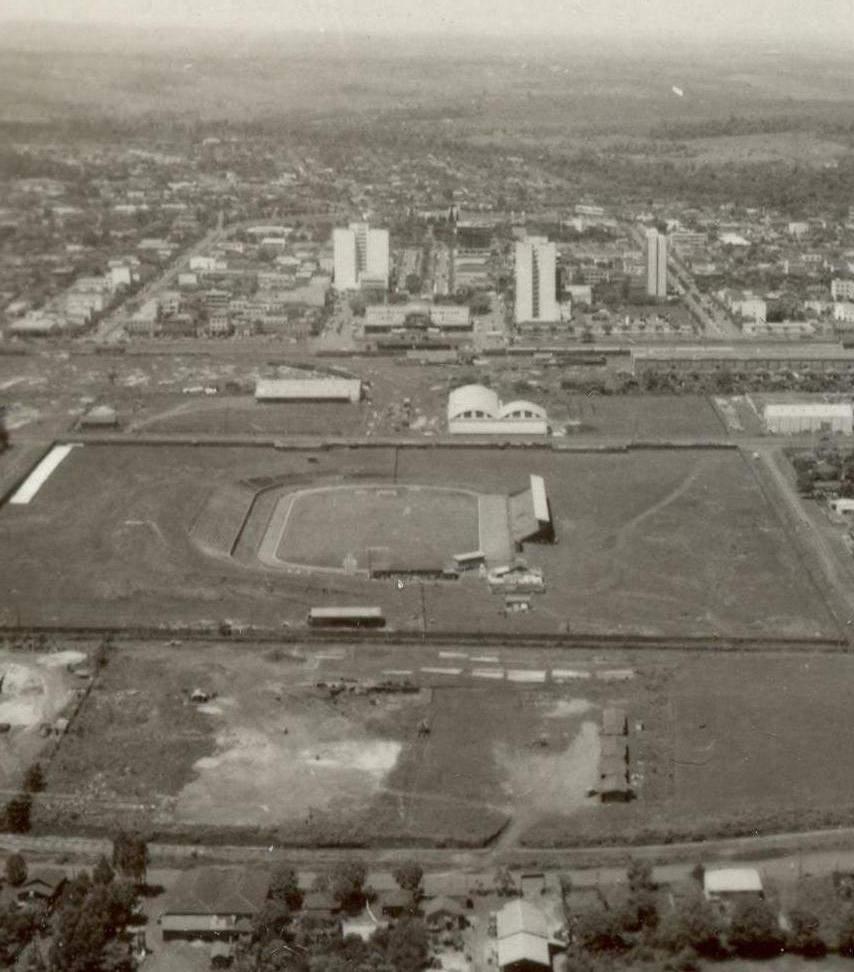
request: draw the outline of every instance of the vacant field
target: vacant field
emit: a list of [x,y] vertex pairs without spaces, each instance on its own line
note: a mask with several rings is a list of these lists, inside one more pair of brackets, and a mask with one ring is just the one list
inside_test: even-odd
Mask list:
[[3,648],[0,652],[0,722],[8,725],[8,730],[0,734],[0,790],[12,790],[20,787],[23,775],[33,762],[48,755],[58,740],[57,735],[46,736],[40,731],[43,726],[52,727],[58,717],[67,717],[76,703],[76,692],[83,689],[88,681],[76,679],[69,670],[86,662],[86,653],[75,650],[30,652]]
[[[6,594],[0,617],[26,624],[35,622],[216,623],[227,618],[272,626],[302,623],[309,605],[368,602],[385,608],[391,626],[419,630],[640,632],[654,634],[836,636],[822,594],[812,585],[783,528],[760,491],[745,460],[735,451],[645,450],[626,453],[554,453],[544,450],[400,449],[364,449],[334,449],[314,453],[259,448],[86,446],[74,450],[28,505],[0,509],[0,544],[16,556],[0,560],[0,585]],[[242,562],[210,558],[197,548],[188,533],[214,489],[239,480],[280,481],[298,486],[393,481],[396,466],[398,483],[504,493],[526,488],[531,472],[545,476],[559,542],[526,548],[527,560],[544,569],[547,589],[528,615],[504,618],[501,600],[476,578],[405,586],[342,575],[315,577],[262,568],[238,551]]]
[[[481,843],[494,835],[509,818],[588,805],[587,790],[596,783],[599,706],[611,691],[597,681],[581,695],[573,685],[478,682],[470,663],[455,676],[437,671],[439,658],[433,649],[327,649],[321,652],[158,643],[117,649],[49,769],[49,793],[64,794],[67,800],[45,804],[42,819],[63,822],[71,812],[90,826],[106,826],[133,809],[144,823],[166,829],[202,828],[209,832],[238,828],[275,831],[284,841],[405,841]],[[333,697],[315,683],[334,681],[343,672],[356,681],[381,677],[407,663],[416,693],[371,695],[352,691]],[[210,694],[210,701],[196,705],[188,697],[196,687]],[[420,722],[430,727],[427,735],[417,732]]]
[[[41,824],[112,827],[132,814],[138,824],[164,832],[239,839],[241,833],[293,843],[428,843],[481,844],[500,835],[501,846],[649,841],[818,827],[854,821],[854,758],[840,742],[854,730],[854,716],[845,694],[854,674],[854,659],[847,656],[668,652],[526,650],[503,648],[450,652],[426,646],[296,646],[288,648],[162,642],[124,645],[116,650],[49,767],[47,792],[39,801]],[[637,798],[628,805],[602,805],[587,794],[597,786],[600,712],[605,705],[622,705],[629,716],[630,769]],[[358,687],[383,678],[409,679],[418,690],[410,694],[368,694]],[[353,688],[334,697],[316,683],[334,683],[345,677]],[[206,704],[188,701],[195,687],[211,694]]]
[[357,405],[346,403],[258,403],[251,397],[225,395],[221,397],[191,398],[165,408],[147,418],[133,422],[133,431],[155,432],[224,434],[249,433],[273,435],[305,435],[354,436],[364,435],[370,416],[369,406],[364,403]]
[[340,569],[345,560],[352,558],[359,569],[369,569],[370,563],[369,548],[389,548],[396,563],[403,565],[432,564],[441,566],[449,561],[453,554],[478,549],[478,501],[476,495],[456,490],[412,487],[376,488],[355,486],[302,491],[293,495],[276,553],[278,559],[287,563]]
[[854,823],[854,756],[840,741],[854,730],[854,711],[850,708],[848,686],[854,674],[854,657],[721,654],[676,655],[653,666],[639,664],[642,676],[622,686],[631,721],[640,720],[644,727],[631,747],[633,772],[637,772],[637,800],[630,805],[601,808],[597,814],[585,809],[571,816],[543,818],[524,837],[525,844],[538,846],[621,840],[652,842],[827,827]]
[[627,397],[568,395],[562,400],[556,396],[553,412],[556,418],[562,405],[567,419],[580,422],[580,432],[620,436],[630,439],[665,440],[669,438],[704,438],[723,437],[725,429],[708,397],[686,396],[676,401],[671,397],[650,395]]

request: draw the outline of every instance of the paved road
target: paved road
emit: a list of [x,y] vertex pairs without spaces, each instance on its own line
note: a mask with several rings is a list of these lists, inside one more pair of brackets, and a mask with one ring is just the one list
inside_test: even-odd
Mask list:
[[[216,226],[202,238],[185,251],[158,277],[132,296],[134,303],[142,304],[157,297],[172,286],[178,275],[186,270],[192,257],[203,254],[216,244],[232,236],[241,230],[259,223],[259,219],[250,219],[224,226],[221,211]],[[115,343],[120,339],[126,317],[125,302],[112,312],[100,325],[94,337],[95,342],[100,345]],[[291,223],[309,224],[315,222],[326,222],[341,214],[334,212],[326,213],[303,213],[289,214],[286,218]]]
[[[701,325],[706,335],[721,338],[737,338],[742,335],[732,323],[724,319],[720,320],[708,312],[701,304],[701,295],[688,269],[673,252],[673,248],[668,245],[668,271],[671,281],[676,283],[683,299],[688,308]],[[625,230],[638,244],[642,249],[646,246],[644,236],[640,227],[635,224],[624,224]]]
[[[618,883],[624,879],[626,866],[631,857],[652,861],[658,881],[684,880],[699,861],[705,864],[735,862],[757,866],[767,876],[781,879],[794,878],[800,874],[827,875],[838,869],[854,871],[854,827],[835,830],[666,845],[565,849],[468,850],[409,848],[379,849],[325,849],[281,848],[273,846],[205,846],[190,844],[151,843],[149,849],[153,867],[183,862],[242,864],[260,864],[285,859],[301,871],[326,866],[345,859],[361,859],[374,868],[390,867],[402,859],[414,859],[430,872],[450,869],[493,874],[496,867],[559,870],[570,874],[577,885]],[[0,848],[6,854],[15,852],[46,857],[66,855],[80,861],[94,862],[101,854],[111,855],[111,841],[107,839],[0,834]]]

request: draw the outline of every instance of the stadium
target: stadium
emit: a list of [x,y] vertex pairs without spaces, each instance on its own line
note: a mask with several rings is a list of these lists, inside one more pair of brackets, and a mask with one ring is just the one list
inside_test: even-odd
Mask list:
[[482,493],[467,487],[392,481],[305,482],[249,481],[227,484],[211,493],[192,529],[193,538],[207,554],[236,558],[248,564],[254,560],[269,568],[303,572],[339,573],[377,578],[398,575],[415,575],[432,578],[455,577],[461,569],[482,565],[486,568],[508,565],[531,542],[553,542],[555,534],[544,478],[530,474],[528,487],[512,493]]

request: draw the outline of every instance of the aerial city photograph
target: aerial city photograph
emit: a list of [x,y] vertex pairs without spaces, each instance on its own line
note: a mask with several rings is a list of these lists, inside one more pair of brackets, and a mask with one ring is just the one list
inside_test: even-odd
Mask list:
[[854,1],[842,0],[434,0],[0,0],[0,970],[36,972],[854,972]]

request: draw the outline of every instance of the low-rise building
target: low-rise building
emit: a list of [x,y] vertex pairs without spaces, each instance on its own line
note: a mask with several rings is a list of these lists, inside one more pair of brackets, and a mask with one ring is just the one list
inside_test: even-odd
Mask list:
[[547,413],[542,407],[529,401],[517,400],[504,405],[493,390],[480,385],[467,385],[450,391],[447,410],[448,431],[453,434],[488,435],[513,434],[546,435],[549,431]]
[[763,418],[766,430],[770,433],[788,435],[808,433],[815,434],[827,433],[851,436],[854,419],[854,408],[851,403],[794,403],[766,404],[763,410]]
[[269,891],[270,875],[264,870],[209,867],[200,867],[184,872],[178,880],[169,895],[160,922],[164,940],[221,940],[232,941],[251,932],[251,921],[264,905]]
[[724,868],[705,869],[703,877],[703,889],[705,898],[710,901],[721,902],[732,902],[748,898],[763,898],[764,894],[761,877],[757,869],[750,867],[728,867]]
[[261,379],[256,383],[255,396],[257,402],[341,402],[358,403],[361,398],[361,379],[330,378],[286,379]]

